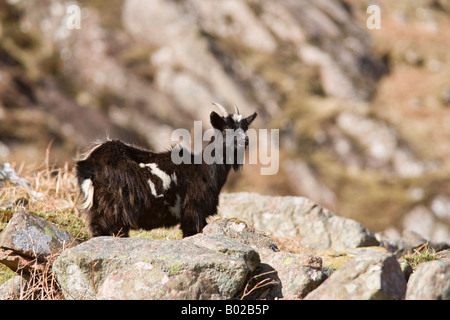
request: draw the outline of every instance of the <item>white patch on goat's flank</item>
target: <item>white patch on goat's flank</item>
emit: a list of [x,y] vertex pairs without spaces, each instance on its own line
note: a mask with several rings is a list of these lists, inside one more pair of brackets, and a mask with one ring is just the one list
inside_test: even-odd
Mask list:
[[147,166],[146,167],[150,168],[152,174],[157,176],[161,179],[163,186],[163,191],[167,190],[170,186],[171,182],[171,177],[165,172],[158,168],[157,164],[155,163],[151,163],[145,164],[141,163],[140,166],[143,167]]
[[84,194],[85,198],[85,200],[83,204],[81,205],[81,209],[89,209],[92,207],[93,203],[94,189],[93,184],[91,179],[86,179],[82,182],[81,187],[81,189]]
[[174,205],[174,206],[169,207],[169,212],[178,219],[181,219],[181,198],[177,193],[176,197],[176,201]]
[[155,186],[153,182],[149,179],[148,182],[149,185],[151,190],[152,195],[156,198],[163,197],[163,195],[159,195],[157,194]]
[[242,115],[237,114],[233,114],[232,117],[232,119],[236,122],[240,122],[242,119]]

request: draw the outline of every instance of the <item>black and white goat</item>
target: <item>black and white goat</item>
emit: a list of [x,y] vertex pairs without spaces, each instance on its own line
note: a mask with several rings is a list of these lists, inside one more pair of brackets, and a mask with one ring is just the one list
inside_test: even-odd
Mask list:
[[[76,162],[76,173],[81,192],[85,198],[81,208],[85,210],[86,218],[91,236],[102,236],[106,235],[127,236],[130,229],[149,229],[174,226],[179,223],[184,237],[201,232],[205,225],[207,217],[216,214],[220,191],[226,181],[230,169],[238,170],[242,165],[234,155],[234,161],[217,161],[209,164],[202,160],[200,164],[188,163],[175,164],[172,160],[170,151],[156,153],[132,146],[117,140],[113,140],[96,145],[80,160]],[[210,115],[211,124],[218,134],[208,144],[223,143],[215,149],[224,154],[217,158],[224,159],[226,150],[244,145],[244,151],[248,144],[247,128],[257,116],[256,112],[245,119],[236,107],[236,114],[228,114],[223,106],[213,103],[222,111],[223,117],[213,111]],[[228,132],[238,130],[242,132],[231,139],[225,138]],[[188,152],[192,160],[196,156],[185,149],[180,152]]]

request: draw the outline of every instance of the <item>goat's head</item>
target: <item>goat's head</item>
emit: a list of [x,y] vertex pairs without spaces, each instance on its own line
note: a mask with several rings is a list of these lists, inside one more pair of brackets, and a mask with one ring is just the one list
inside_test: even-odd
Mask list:
[[232,168],[236,171],[240,169],[242,166],[245,149],[248,145],[248,140],[247,131],[249,126],[257,116],[256,112],[245,118],[241,115],[236,105],[235,106],[235,114],[229,114],[223,106],[217,103],[212,103],[222,112],[222,116],[215,112],[211,112],[210,117],[211,125],[222,134],[223,147],[227,157],[226,159],[227,163],[232,164]]

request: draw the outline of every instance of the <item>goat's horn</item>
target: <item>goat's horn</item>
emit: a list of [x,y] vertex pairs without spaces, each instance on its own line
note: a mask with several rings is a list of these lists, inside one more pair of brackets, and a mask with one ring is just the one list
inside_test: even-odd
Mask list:
[[223,117],[227,117],[228,115],[228,113],[223,106],[218,103],[214,102],[212,104],[218,107],[223,114]]
[[235,111],[237,115],[241,115],[240,114],[239,110],[236,104],[233,106],[235,107]]

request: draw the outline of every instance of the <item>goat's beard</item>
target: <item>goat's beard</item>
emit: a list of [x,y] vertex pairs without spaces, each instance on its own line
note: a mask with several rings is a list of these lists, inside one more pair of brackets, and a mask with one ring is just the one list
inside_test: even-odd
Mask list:
[[245,156],[245,152],[248,144],[245,140],[233,141],[231,143],[225,143],[221,146],[218,142],[216,138],[212,142],[214,149],[212,155],[214,158],[216,154],[217,156],[217,152],[222,156],[214,159],[220,163],[230,165],[232,169],[236,172],[242,168],[243,166]]
[[248,144],[246,140],[239,140],[235,142],[234,155],[234,159],[232,167],[235,172],[236,172],[241,169],[242,169],[244,161],[245,156],[245,152]]
[[242,149],[243,147],[243,152],[241,151],[243,153],[238,152],[235,148],[234,153],[234,158],[232,163],[232,167],[235,172],[239,171],[243,166],[245,156],[245,152],[246,146],[241,146]]
[[[239,154],[236,149],[231,149],[228,153],[226,152],[223,153],[223,157],[220,162],[221,163],[231,166],[232,169],[236,172],[240,170],[243,166],[245,154]],[[245,153],[245,148],[244,151]]]

